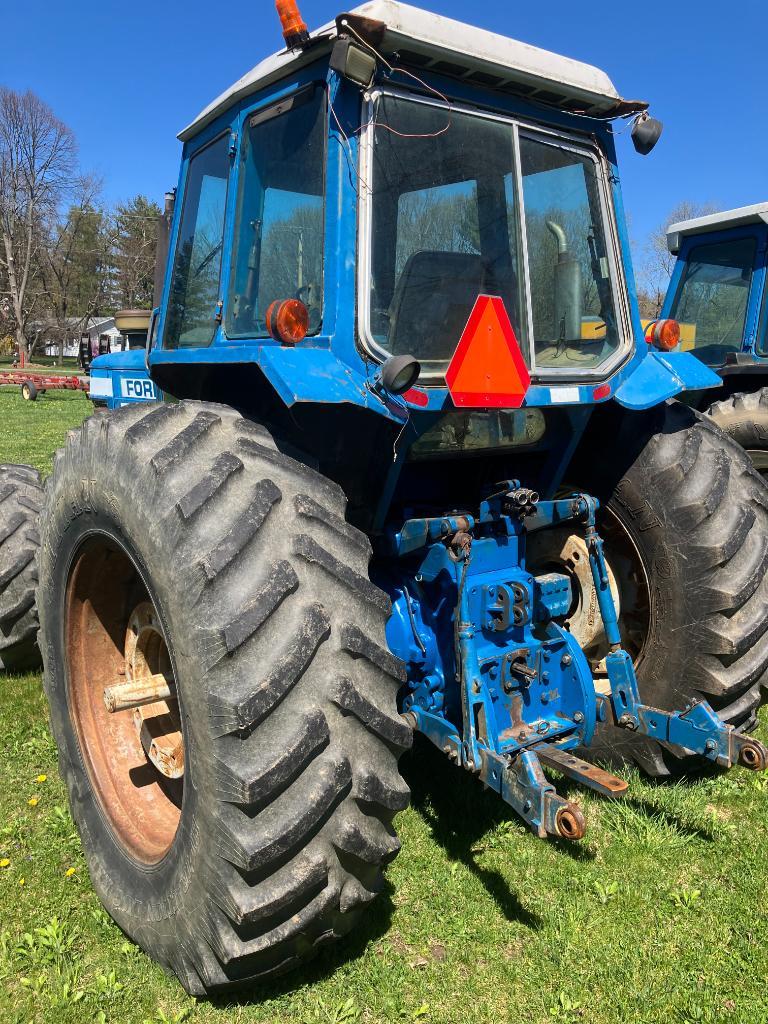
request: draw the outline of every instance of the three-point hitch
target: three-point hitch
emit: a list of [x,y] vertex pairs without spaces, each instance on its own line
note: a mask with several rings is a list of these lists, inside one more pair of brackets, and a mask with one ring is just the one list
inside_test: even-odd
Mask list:
[[[560,797],[541,767],[548,766],[604,795],[614,798],[626,792],[628,783],[573,754],[574,748],[589,747],[598,723],[609,723],[685,749],[725,768],[737,763],[756,771],[768,767],[768,750],[759,742],[736,732],[702,699],[681,710],[668,711],[646,705],[640,697],[632,659],[623,647],[601,537],[596,528],[597,499],[583,493],[546,501],[513,479],[501,484],[481,503],[478,516],[454,513],[441,517],[408,520],[389,537],[390,554],[397,556],[401,569],[385,581],[395,607],[388,629],[389,646],[407,663],[408,692],[403,702],[404,718],[452,758],[500,794],[537,834],[580,840],[586,832],[585,818],[579,806]],[[582,523],[598,607],[609,648],[603,664],[609,692],[598,694],[586,656],[571,634],[556,621],[569,610],[574,596],[568,574],[551,572],[535,576],[525,567],[527,534],[570,522]]]

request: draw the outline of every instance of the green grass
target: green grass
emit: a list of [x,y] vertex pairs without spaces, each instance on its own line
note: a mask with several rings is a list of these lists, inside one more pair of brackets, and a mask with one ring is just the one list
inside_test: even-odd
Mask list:
[[[39,367],[52,368],[58,371],[73,372],[79,372],[80,368],[76,356],[68,357],[64,357],[61,367],[58,364],[58,357],[54,356],[34,354],[30,361],[30,365],[34,367]],[[13,368],[13,357],[9,355],[0,355],[0,371]]]
[[[591,827],[579,846],[540,841],[531,836],[497,798],[421,743],[402,765],[414,795],[413,807],[397,818],[404,849],[388,871],[387,889],[350,940],[323,954],[309,969],[233,999],[194,1002],[126,939],[102,911],[89,882],[59,776],[38,675],[0,679],[0,859],[0,938],[0,1023],[5,1024],[138,1024],[188,1020],[197,1024],[343,1024],[410,1021],[456,1024],[511,1022],[567,1024],[699,1024],[705,1022],[764,1023],[768,1018],[768,917],[764,895],[768,874],[767,779],[741,770],[674,785],[656,785],[632,775],[629,799],[613,804],[579,793]],[[0,394],[0,460],[27,459],[45,470],[53,449],[90,408],[79,396],[29,406]]]
[[54,451],[63,445],[68,430],[79,426],[93,410],[92,404],[82,392],[50,390],[33,402],[24,402],[17,387],[0,387],[0,462],[32,464],[44,474],[50,473]]

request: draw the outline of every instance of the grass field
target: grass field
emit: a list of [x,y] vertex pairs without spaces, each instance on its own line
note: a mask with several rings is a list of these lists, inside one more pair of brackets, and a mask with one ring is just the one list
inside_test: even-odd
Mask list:
[[[59,366],[57,357],[44,355],[34,355],[26,368],[31,371],[40,371],[60,373],[76,373],[81,371],[76,357],[65,357]],[[13,369],[13,356],[0,356],[0,372]]]
[[[509,1022],[568,1024],[768,1022],[768,918],[765,895],[768,878],[768,779],[741,770],[673,785],[655,785],[632,775],[630,797],[617,804],[582,796],[590,827],[586,841],[576,846],[534,839],[499,800],[421,743],[402,765],[413,792],[413,806],[397,819],[404,850],[388,871],[388,887],[356,934],[301,973],[230,999],[194,1002],[122,935],[100,908],[89,881],[59,778],[38,675],[0,680],[0,743],[4,756],[0,777],[0,1024],[137,1024],[263,1022],[294,1024],[421,1021],[466,1024]],[[0,395],[0,461],[26,460],[47,472],[52,451],[91,409],[84,396],[51,394],[31,405],[4,391]]]

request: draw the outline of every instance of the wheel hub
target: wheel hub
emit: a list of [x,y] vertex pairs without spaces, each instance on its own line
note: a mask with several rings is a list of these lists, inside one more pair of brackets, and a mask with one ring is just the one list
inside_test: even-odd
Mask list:
[[[565,620],[565,626],[577,641],[594,669],[598,668],[608,651],[608,645],[600,612],[589,560],[589,553],[586,542],[581,535],[563,530],[554,529],[537,534],[533,545],[531,562],[535,564],[535,573],[544,571],[543,566],[551,567],[556,566],[558,571],[567,573],[571,580],[573,598],[571,606]],[[618,618],[621,614],[621,597],[612,567],[607,563],[609,582]]]
[[[609,651],[590,568],[587,546],[583,536],[562,528],[532,533],[528,540],[528,564],[534,575],[552,571],[567,573],[571,580],[574,599],[563,624],[579,643],[595,675],[605,676],[605,658]],[[637,547],[630,534],[610,508],[603,508],[601,530],[605,543],[604,552],[610,587],[620,626],[623,644],[637,666],[648,634],[650,615],[650,593],[646,571]]]
[[169,779],[181,779],[184,772],[184,750],[178,704],[167,646],[157,623],[157,615],[151,602],[141,602],[134,610],[129,620],[125,643],[125,680],[138,692],[140,687],[144,688],[144,693],[153,700],[132,708],[133,721],[143,749],[155,768]]

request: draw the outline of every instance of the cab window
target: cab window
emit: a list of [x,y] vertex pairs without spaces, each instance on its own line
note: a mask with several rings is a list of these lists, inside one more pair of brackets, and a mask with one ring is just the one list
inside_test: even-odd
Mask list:
[[325,136],[325,90],[314,85],[249,117],[242,148],[232,271],[226,314],[226,333],[229,338],[267,337],[266,313],[273,301],[298,297],[309,309],[310,333],[318,333],[322,320]]
[[209,346],[217,328],[217,304],[220,298],[220,279],[229,168],[230,168],[228,132],[193,156],[189,162],[182,213],[173,266],[168,308],[164,333],[164,348]]
[[694,350],[709,362],[719,363],[724,361],[728,352],[742,349],[749,294],[756,251],[756,241],[753,236],[739,239],[696,246],[689,251],[683,275],[670,315],[681,324],[681,348]]

